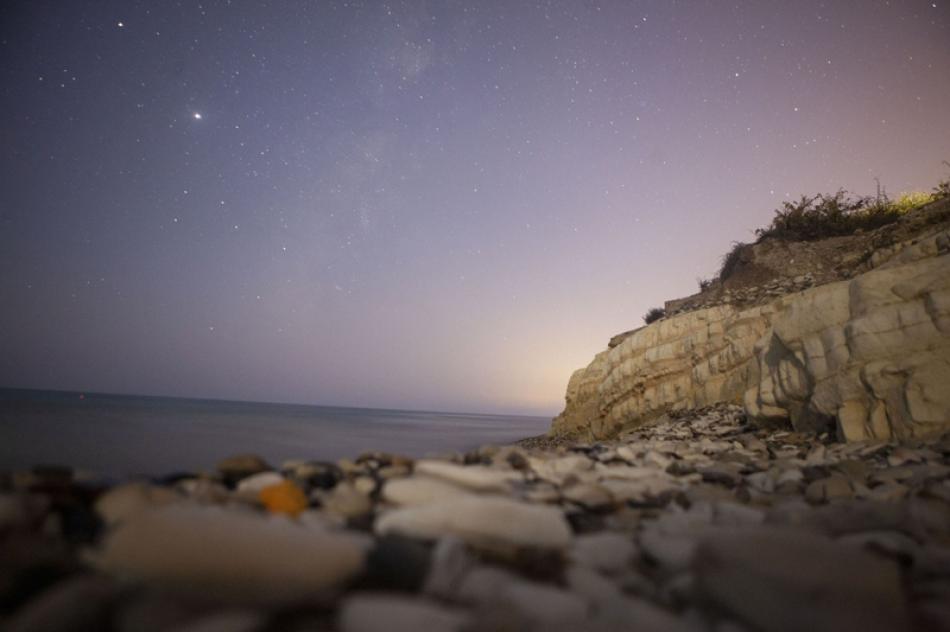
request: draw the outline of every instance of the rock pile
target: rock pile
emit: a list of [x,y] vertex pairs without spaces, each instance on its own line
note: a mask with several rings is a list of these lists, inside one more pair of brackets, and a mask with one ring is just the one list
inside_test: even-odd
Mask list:
[[950,630],[950,437],[906,442],[832,443],[828,437],[753,428],[739,407],[721,406],[662,420],[608,442],[549,446],[543,439],[420,461],[376,453],[334,463],[291,462],[277,469],[250,455],[226,460],[214,472],[110,483],[57,467],[6,475],[0,496],[0,628],[13,631],[271,631],[340,630],[344,632],[564,630],[776,631],[797,630]]

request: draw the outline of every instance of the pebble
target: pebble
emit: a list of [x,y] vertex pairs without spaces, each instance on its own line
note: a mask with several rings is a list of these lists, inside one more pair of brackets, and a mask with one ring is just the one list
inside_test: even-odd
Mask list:
[[243,454],[229,457],[218,462],[217,469],[224,479],[226,483],[233,484],[242,479],[255,474],[273,469],[262,457],[252,454]]
[[119,597],[119,586],[105,578],[93,575],[81,575],[57,583],[23,608],[10,620],[4,622],[4,629],[8,632],[82,632],[89,630],[106,629],[109,624],[109,613],[112,603]]
[[313,597],[315,593],[338,586],[355,576],[363,567],[365,555],[361,541],[346,535],[303,527],[280,517],[268,518],[246,511],[182,504],[175,504],[136,514],[120,525],[106,538],[102,549],[91,559],[104,572],[140,580],[154,586],[208,599],[251,604],[276,604],[293,603]]
[[277,514],[285,514],[291,516],[296,516],[303,512],[308,506],[307,497],[301,489],[291,481],[286,480],[263,488],[259,494],[260,501],[269,512]]
[[392,533],[433,540],[444,535],[456,535],[469,545],[494,550],[508,550],[512,548],[529,547],[563,549],[571,542],[571,530],[561,511],[555,508],[528,504],[503,498],[481,497],[472,496],[414,507],[397,509],[382,515],[376,522],[376,532],[382,535]]
[[141,511],[180,500],[181,496],[171,488],[153,486],[142,483],[130,483],[116,486],[98,498],[95,504],[95,510],[106,526],[112,527],[126,519]]
[[341,632],[463,632],[470,623],[470,616],[462,610],[448,607],[422,599],[370,593],[371,594],[357,594],[346,599],[341,608],[338,619],[338,627]]
[[633,562],[638,553],[638,548],[635,544],[633,538],[622,534],[611,532],[602,532],[582,535],[575,538],[569,551],[569,558],[581,566],[587,567],[608,575],[616,575],[626,570]]
[[697,593],[754,627],[770,632],[790,632],[801,630],[820,632],[838,632],[845,629],[868,631],[896,631],[908,629],[898,565],[854,548],[837,546],[828,538],[803,532],[769,528],[713,532],[705,534],[698,545],[694,569],[697,577]]
[[488,467],[476,465],[464,466],[442,461],[430,460],[417,461],[414,470],[416,474],[422,474],[443,480],[474,491],[483,492],[506,492],[510,491],[512,483],[524,480],[523,474],[517,471],[493,469]]
[[407,478],[399,478],[387,481],[382,488],[382,497],[386,502],[399,506],[414,506],[449,500],[469,495],[473,492],[439,479],[426,476],[415,476]]

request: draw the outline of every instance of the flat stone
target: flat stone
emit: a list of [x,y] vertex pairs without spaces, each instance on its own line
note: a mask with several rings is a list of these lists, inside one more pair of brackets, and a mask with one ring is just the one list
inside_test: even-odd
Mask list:
[[575,563],[609,575],[618,574],[628,569],[639,552],[638,548],[631,537],[611,532],[598,533],[581,535],[576,537],[569,551],[569,556]]
[[8,632],[83,632],[87,630],[109,629],[109,610],[118,597],[119,589],[115,583],[105,578],[91,575],[82,575],[59,582],[19,609],[11,619],[5,620],[3,629]]
[[439,539],[434,548],[428,574],[422,590],[427,594],[450,600],[458,592],[462,579],[475,565],[474,559],[469,553],[463,541],[455,536],[446,536]]
[[363,541],[355,537],[302,526],[282,517],[269,517],[248,511],[181,504],[173,504],[146,512],[138,513],[122,523],[105,539],[101,551],[91,560],[102,570],[197,598],[252,604],[276,605],[301,601],[348,581],[362,569],[365,556]]
[[459,583],[456,598],[463,603],[474,605],[483,605],[497,603],[502,595],[507,589],[509,585],[522,580],[510,571],[495,566],[479,566],[472,569],[463,575]]
[[140,511],[180,500],[181,496],[172,489],[153,486],[142,483],[130,483],[115,487],[99,497],[95,504],[96,512],[107,526],[113,526]]
[[799,531],[759,528],[708,533],[700,541],[694,565],[697,593],[750,624],[768,632],[791,632],[801,630],[836,632],[846,629],[881,632],[908,629],[899,569],[893,562],[875,557],[854,548],[839,546],[827,538]]
[[848,479],[841,476],[834,476],[816,480],[811,482],[806,489],[805,493],[805,497],[808,502],[815,504],[826,502],[840,498],[850,498],[853,494],[853,489]]
[[227,483],[232,484],[248,476],[273,469],[262,457],[252,454],[244,454],[228,457],[218,462],[217,469],[221,474]]
[[347,518],[356,518],[367,514],[372,511],[372,502],[368,496],[356,489],[352,483],[342,482],[328,492],[317,491],[317,497],[325,511],[331,514]]
[[571,530],[562,512],[552,507],[527,504],[503,498],[471,496],[414,507],[408,507],[387,512],[377,519],[375,529],[378,534],[395,533],[426,539],[436,539],[444,535],[456,535],[470,545],[482,548],[508,550],[512,548],[529,547],[563,549],[571,542]]
[[471,495],[471,491],[440,479],[426,476],[415,476],[407,478],[402,478],[386,481],[382,489],[382,498],[387,502],[399,506],[414,506],[449,500],[464,496]]
[[238,482],[235,491],[238,496],[243,499],[256,501],[260,492],[264,489],[271,486],[283,483],[285,479],[282,475],[276,472],[261,472],[246,477]]
[[518,471],[502,470],[476,465],[463,466],[443,461],[433,460],[422,460],[415,463],[415,474],[422,474],[441,479],[468,489],[481,492],[506,492],[510,490],[512,483],[524,480],[524,475]]
[[570,485],[562,489],[561,496],[565,500],[581,506],[590,510],[597,510],[607,508],[614,504],[614,499],[610,492],[601,485],[594,483],[579,483],[574,485]]
[[501,605],[510,607],[523,619],[536,626],[576,626],[586,617],[588,606],[586,600],[578,595],[553,586],[528,581],[516,581],[507,586],[501,597]]
[[461,632],[470,625],[470,616],[461,609],[447,607],[422,599],[385,594],[359,593],[346,599],[341,607],[338,620],[338,628],[342,632]]
[[195,619],[174,627],[174,632],[256,632],[262,629],[267,621],[267,616],[259,611],[241,609],[235,609],[218,612]]

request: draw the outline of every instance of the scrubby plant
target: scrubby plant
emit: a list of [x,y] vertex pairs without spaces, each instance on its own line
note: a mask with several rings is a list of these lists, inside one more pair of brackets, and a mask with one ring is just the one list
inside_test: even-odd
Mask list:
[[[935,200],[940,199],[944,199],[950,197],[950,177],[949,177],[938,182],[937,186],[933,190],[933,195]],[[944,165],[950,168],[950,162],[946,161],[942,161]]]
[[749,245],[742,242],[733,242],[731,249],[723,256],[718,274],[719,281],[724,281],[732,275],[738,267],[741,261],[745,248]]
[[654,307],[649,310],[643,317],[643,319],[646,324],[650,324],[664,317],[666,314],[664,309],[659,307]]
[[911,210],[915,209],[935,201],[938,197],[933,193],[916,191],[916,192],[903,193],[895,200],[889,203],[899,214],[904,214]]
[[700,291],[701,292],[705,291],[711,287],[713,280],[711,279],[705,279],[698,276],[696,280]]

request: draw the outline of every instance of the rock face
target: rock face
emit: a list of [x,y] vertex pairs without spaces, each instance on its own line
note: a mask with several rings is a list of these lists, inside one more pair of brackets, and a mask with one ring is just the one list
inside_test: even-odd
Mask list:
[[551,434],[579,434],[601,439],[669,413],[719,403],[743,403],[752,419],[762,424],[789,424],[797,430],[814,430],[835,425],[841,439],[902,438],[933,434],[950,425],[950,269],[950,235],[943,229],[868,255],[868,262],[877,266],[852,278],[786,294],[746,308],[725,304],[678,314],[614,339],[612,347],[596,356],[589,366],[574,372],[567,387],[565,411],[554,420]]

